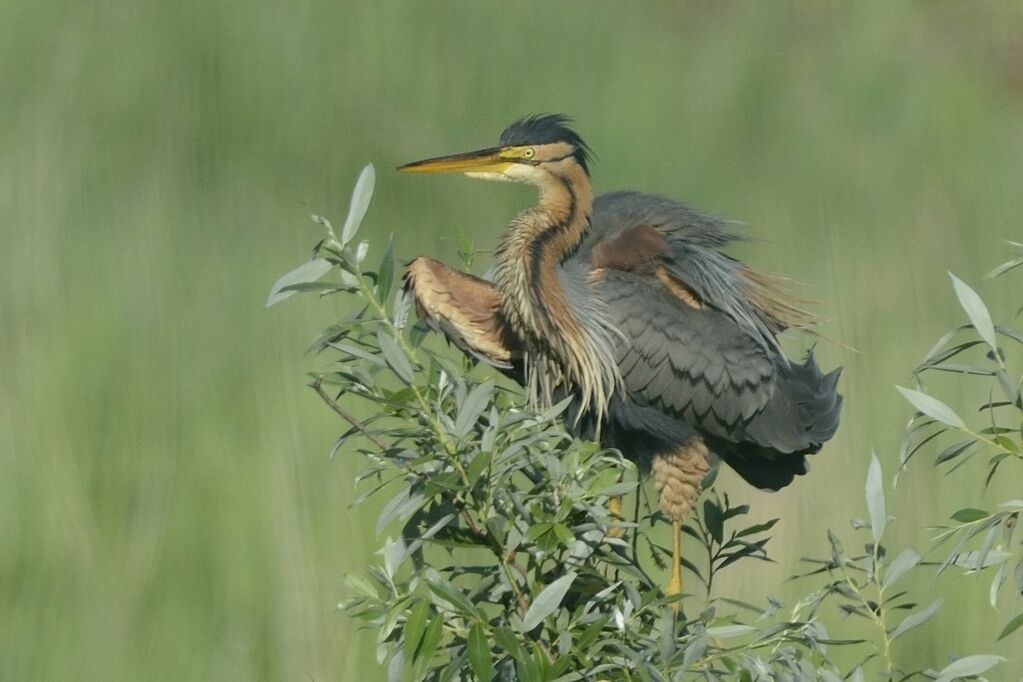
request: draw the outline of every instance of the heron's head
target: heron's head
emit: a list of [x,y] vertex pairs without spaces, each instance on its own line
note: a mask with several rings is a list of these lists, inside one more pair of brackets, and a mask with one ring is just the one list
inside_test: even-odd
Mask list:
[[567,126],[571,122],[566,116],[558,114],[527,116],[509,126],[501,135],[498,146],[452,155],[432,158],[400,166],[399,171],[415,173],[457,172],[476,178],[521,182],[543,186],[554,177],[568,175],[571,171],[580,169],[588,176],[589,148],[577,133]]

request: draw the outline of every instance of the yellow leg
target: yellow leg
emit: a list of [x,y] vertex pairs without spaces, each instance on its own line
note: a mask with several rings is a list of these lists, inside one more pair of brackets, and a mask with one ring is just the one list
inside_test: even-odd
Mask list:
[[[620,496],[613,496],[608,503],[608,510],[611,516],[617,521],[623,520],[622,509],[622,501]],[[612,538],[619,538],[622,534],[622,530],[617,527],[612,527],[607,535]]]
[[[669,597],[682,594],[682,566],[681,543],[682,520],[690,513],[701,491],[701,482],[709,467],[707,446],[700,437],[695,437],[673,450],[662,453],[654,457],[652,464],[655,486],[659,495],[659,505],[665,517],[672,519],[673,539],[672,576],[664,592]],[[677,615],[681,609],[681,601],[675,601],[672,606]]]
[[[679,518],[672,521],[673,539],[672,568],[671,577],[664,594],[669,597],[682,594],[681,553],[681,534],[682,522]],[[677,614],[681,606],[681,601],[677,601],[672,604],[673,609]]]

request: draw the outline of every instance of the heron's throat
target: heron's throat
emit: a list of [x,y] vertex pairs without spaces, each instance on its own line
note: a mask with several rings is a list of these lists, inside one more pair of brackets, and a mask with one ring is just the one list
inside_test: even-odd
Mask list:
[[509,321],[526,344],[527,384],[531,398],[541,404],[550,404],[558,388],[579,394],[584,408],[593,407],[602,415],[614,384],[614,375],[607,374],[614,365],[608,343],[599,338],[601,322],[588,292],[566,291],[560,272],[562,263],[575,252],[589,227],[592,208],[592,193],[588,177],[580,167],[572,173],[552,176],[541,188],[539,205],[522,213],[511,223],[504,236],[497,258],[497,283],[502,295],[502,306]]
[[514,218],[505,233],[497,256],[498,280],[506,310],[520,333],[538,342],[552,336],[564,336],[579,326],[558,275],[558,265],[575,251],[587,229],[592,208],[592,195],[586,175],[580,170],[581,179],[553,174],[540,188],[540,204]]

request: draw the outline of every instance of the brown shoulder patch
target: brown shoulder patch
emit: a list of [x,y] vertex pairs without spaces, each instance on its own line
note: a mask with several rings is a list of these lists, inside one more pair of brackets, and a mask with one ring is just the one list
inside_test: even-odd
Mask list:
[[670,250],[663,234],[651,225],[643,224],[625,229],[612,239],[600,242],[591,250],[591,265],[595,268],[611,268],[623,271],[652,271],[659,260],[669,255]]
[[657,279],[677,298],[690,307],[698,310],[703,308],[703,304],[695,291],[684,282],[670,273],[664,266],[658,266],[655,272]]

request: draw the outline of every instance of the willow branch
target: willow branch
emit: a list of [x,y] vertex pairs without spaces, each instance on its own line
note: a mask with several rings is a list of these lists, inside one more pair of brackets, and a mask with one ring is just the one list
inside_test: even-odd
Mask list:
[[389,450],[389,446],[380,439],[374,434],[359,420],[342,407],[326,393],[322,386],[322,377],[316,377],[309,385],[333,411],[350,424],[365,437],[383,451]]

